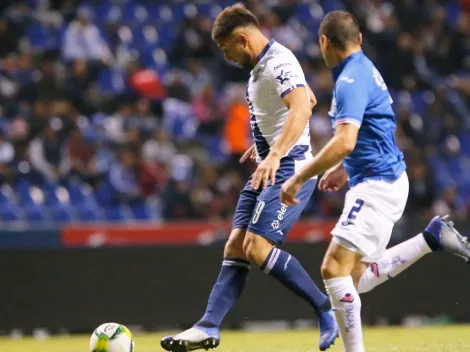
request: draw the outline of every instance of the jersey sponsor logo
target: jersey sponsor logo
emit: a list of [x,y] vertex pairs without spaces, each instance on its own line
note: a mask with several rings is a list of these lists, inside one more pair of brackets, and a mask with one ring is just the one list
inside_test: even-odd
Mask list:
[[276,70],[282,67],[288,66],[292,66],[292,63],[288,62],[284,63],[282,63],[274,67],[274,70]]
[[281,208],[277,210],[277,216],[275,220],[271,223],[272,228],[274,229],[278,229],[280,226],[282,220],[283,220],[287,210],[288,206],[284,204],[281,203]]
[[339,81],[344,81],[348,83],[353,83],[355,80],[346,76],[343,76],[339,78]]
[[348,334],[350,330],[355,328],[354,309],[354,305],[351,304],[354,302],[354,296],[350,293],[346,293],[344,297],[340,300],[341,302],[348,303],[348,305],[345,310],[346,318],[346,331]]
[[355,328],[354,311],[354,306],[352,305],[348,306],[347,306],[345,311],[346,317],[346,321],[347,325],[346,328],[346,332],[349,333],[351,329],[353,329]]

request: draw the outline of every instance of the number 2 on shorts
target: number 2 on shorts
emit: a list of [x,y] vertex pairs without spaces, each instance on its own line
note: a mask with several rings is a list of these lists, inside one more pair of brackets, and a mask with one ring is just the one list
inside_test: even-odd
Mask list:
[[362,208],[364,204],[364,201],[361,199],[357,199],[355,203],[355,204],[350,211],[348,216],[348,220],[355,220],[358,214]]

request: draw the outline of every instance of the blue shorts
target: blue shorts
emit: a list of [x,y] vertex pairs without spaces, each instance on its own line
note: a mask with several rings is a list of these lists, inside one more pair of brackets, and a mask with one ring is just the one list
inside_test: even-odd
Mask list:
[[232,228],[240,228],[247,229],[248,231],[266,238],[277,245],[281,245],[285,240],[288,233],[292,227],[299,218],[311,197],[316,187],[317,179],[312,179],[306,182],[297,196],[300,202],[296,205],[292,206],[287,206],[281,203],[280,199],[280,195],[282,184],[295,173],[294,163],[283,159],[280,168],[276,174],[276,181],[274,185],[269,185],[265,190],[254,190],[251,186],[251,176],[241,192],[235,212]]

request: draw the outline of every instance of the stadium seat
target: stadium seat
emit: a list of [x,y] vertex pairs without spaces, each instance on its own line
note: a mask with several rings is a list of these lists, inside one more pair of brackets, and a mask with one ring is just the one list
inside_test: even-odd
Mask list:
[[34,204],[34,203],[23,207],[26,219],[31,222],[47,222],[51,220],[49,213],[47,208],[41,204]]
[[319,0],[319,2],[324,11],[325,14],[332,11],[338,10],[342,10],[344,9],[344,5],[343,1],[337,0]]
[[24,220],[24,215],[22,211],[19,206],[13,203],[9,203],[11,204],[2,204],[0,207],[0,218],[2,221],[9,222],[21,221]]
[[103,23],[111,21],[115,21],[120,20],[122,16],[122,12],[119,6],[115,5],[110,2],[104,1],[100,1],[98,5],[94,7],[94,23]]
[[60,222],[64,223],[73,221],[75,219],[74,208],[68,205],[61,204],[57,204],[55,205],[50,207],[49,210],[50,215],[52,220],[56,222]]
[[150,206],[145,202],[142,202],[131,206],[131,211],[133,215],[133,217],[137,220],[151,220],[153,217],[152,210]]
[[436,156],[429,159],[429,163],[431,167],[435,180],[436,187],[439,192],[450,186],[454,185],[456,182],[449,170],[447,163],[440,157]]
[[27,186],[23,184],[17,188],[18,201],[20,205],[25,206],[39,204],[43,204],[45,201],[45,196],[43,192],[37,187],[33,186]]
[[75,205],[92,202],[96,202],[96,199],[94,195],[93,190],[88,184],[80,183],[72,183],[67,186],[70,197],[70,202]]
[[101,221],[105,220],[105,217],[103,209],[97,205],[91,206],[85,204],[81,205],[80,205],[75,208],[77,221],[78,220],[86,222],[92,222]]
[[133,218],[128,208],[122,205],[113,205],[105,208],[106,217],[108,221],[119,222],[123,222],[129,220]]
[[16,196],[14,190],[9,185],[5,184],[0,187],[0,206],[7,206],[13,203],[16,203]]
[[44,25],[39,22],[35,22],[28,27],[26,35],[32,48],[41,50],[42,51],[54,50],[58,49],[61,43],[61,38],[65,28],[58,28]]
[[0,189],[0,220],[8,222],[13,221],[19,221],[24,219],[24,215],[20,207],[17,202],[16,195],[12,187],[6,184],[4,184]]
[[80,183],[73,183],[67,186],[70,197],[70,201],[73,206],[75,215],[77,220],[84,221],[96,221],[103,220],[104,216],[102,208],[98,204],[95,194],[92,188],[88,184]]
[[31,186],[26,182],[23,181],[18,184],[16,189],[17,189],[18,204],[24,212],[25,217],[28,221],[37,222],[46,221],[50,219],[48,210],[45,205],[46,199],[44,192],[39,188],[35,186]]
[[148,11],[146,7],[140,4],[130,3],[125,4],[122,8],[122,12],[121,21],[126,24],[131,26],[144,23],[148,18]]
[[463,153],[467,156],[470,156],[470,133],[466,131],[465,131],[459,134],[459,140],[461,145],[461,149]]
[[101,71],[98,81],[100,89],[103,94],[108,96],[112,95],[116,95],[124,92],[126,87],[124,74],[119,70],[105,69]]

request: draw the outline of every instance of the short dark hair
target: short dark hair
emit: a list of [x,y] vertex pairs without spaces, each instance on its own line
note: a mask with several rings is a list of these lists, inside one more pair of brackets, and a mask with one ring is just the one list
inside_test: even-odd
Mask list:
[[360,42],[359,36],[360,32],[359,24],[356,18],[349,12],[337,10],[339,11],[333,11],[327,14],[322,21],[320,27],[320,35],[324,35],[336,46],[340,49],[345,50],[347,47],[348,41],[358,45]]
[[242,3],[237,3],[233,5],[225,8],[217,17],[213,25],[212,34],[212,39],[215,41],[229,37],[235,29],[239,27],[252,26],[259,28],[259,23],[257,19],[253,13],[247,9]]

